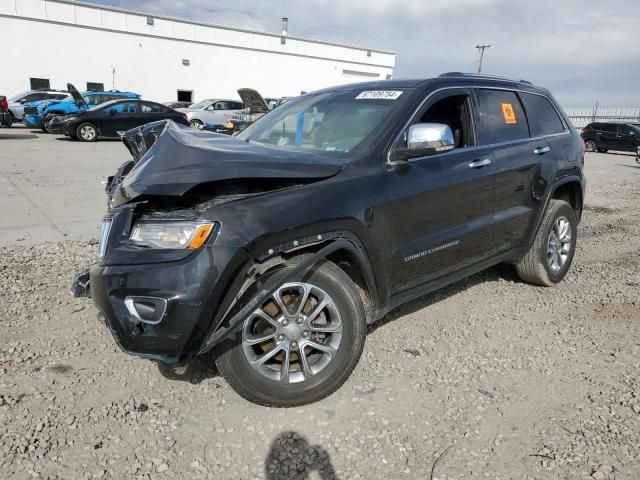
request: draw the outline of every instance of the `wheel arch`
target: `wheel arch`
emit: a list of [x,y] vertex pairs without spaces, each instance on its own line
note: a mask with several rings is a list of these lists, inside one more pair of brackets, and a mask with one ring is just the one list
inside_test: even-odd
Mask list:
[[583,185],[581,180],[577,177],[567,177],[563,179],[555,185],[550,195],[550,199],[558,199],[566,201],[571,205],[576,213],[576,217],[580,220],[582,214],[584,197],[583,199]]
[[[331,261],[344,271],[354,282],[365,307],[367,322],[375,321],[378,310],[378,288],[369,258],[360,240],[350,232],[342,231],[316,235],[273,246],[260,254],[252,256],[235,276],[212,319],[211,324],[197,354],[203,354],[225,339],[238,324],[251,302],[235,314],[231,315],[245,292],[267,274],[290,263],[292,259],[300,259],[299,263],[290,275],[306,272],[312,269],[322,260]],[[256,301],[265,292],[267,287],[263,286],[262,291],[252,300]]]

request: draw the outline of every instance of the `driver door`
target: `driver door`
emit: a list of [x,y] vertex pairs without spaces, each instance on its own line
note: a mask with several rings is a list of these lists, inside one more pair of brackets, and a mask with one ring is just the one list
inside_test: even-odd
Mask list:
[[394,166],[388,172],[391,190],[390,218],[392,227],[392,285],[395,293],[409,289],[480,261],[492,255],[491,238],[494,234],[493,205],[495,169],[491,148],[478,146],[476,131],[477,120],[473,95],[467,89],[451,89],[437,93],[430,98],[407,127],[416,123],[438,123],[448,125],[454,134],[455,149],[449,151],[410,159],[403,165]]

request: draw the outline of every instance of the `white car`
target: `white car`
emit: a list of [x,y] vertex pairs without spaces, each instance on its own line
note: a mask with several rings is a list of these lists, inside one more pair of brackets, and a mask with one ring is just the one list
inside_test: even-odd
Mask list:
[[21,121],[24,113],[24,104],[31,102],[46,100],[60,100],[65,98],[69,95],[68,92],[60,90],[31,90],[29,91],[23,92],[8,99],[9,108],[13,121]]
[[245,113],[245,105],[237,100],[221,99],[207,99],[196,103],[187,108],[180,108],[175,110],[186,114],[190,126],[197,128],[217,126],[228,124],[233,114]]

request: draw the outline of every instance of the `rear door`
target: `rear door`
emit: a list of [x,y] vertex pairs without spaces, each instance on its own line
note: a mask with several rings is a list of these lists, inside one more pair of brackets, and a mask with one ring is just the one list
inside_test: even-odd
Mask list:
[[617,133],[616,138],[616,149],[621,151],[636,152],[636,147],[638,140],[637,134],[636,130],[629,125],[623,124],[625,125],[618,125]]
[[601,128],[597,135],[598,135],[598,148],[609,149],[614,150],[619,149],[619,145],[616,137],[617,135],[617,124],[607,123],[601,123]]
[[392,169],[388,172],[392,198],[388,212],[392,227],[392,282],[394,292],[398,293],[477,262],[491,255],[491,248],[486,248],[493,237],[493,188],[495,168],[490,148],[477,146],[473,98],[468,89],[448,89],[431,96],[410,123],[444,123],[450,127],[456,139],[456,148],[447,152],[410,159],[407,164]]
[[511,137],[511,141],[495,144],[493,153],[496,159],[496,180],[495,199],[496,209],[495,216],[501,241],[500,250],[505,251],[514,248],[525,246],[537,221],[541,208],[541,202],[550,186],[549,178],[555,178],[558,166],[557,157],[564,155],[563,139],[559,136],[568,137],[566,128],[550,101],[542,95],[525,92],[506,92],[493,94],[494,98],[490,102],[513,102],[516,120],[522,126]]
[[136,126],[137,101],[120,101],[105,108],[107,114],[104,118],[101,130],[102,135],[111,137],[118,136],[118,132],[126,131]]

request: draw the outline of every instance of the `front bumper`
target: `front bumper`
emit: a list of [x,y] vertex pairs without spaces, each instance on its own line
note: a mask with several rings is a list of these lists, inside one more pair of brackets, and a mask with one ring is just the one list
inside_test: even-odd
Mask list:
[[[198,352],[231,279],[229,274],[246,259],[243,251],[235,247],[220,247],[206,246],[180,261],[138,265],[96,265],[90,270],[88,283],[73,293],[79,296],[90,295],[99,312],[99,317],[111,332],[120,348],[128,353],[169,363],[175,363]],[[132,306],[139,298],[147,304],[146,311],[138,315]],[[83,285],[81,277],[74,285]]]
[[27,114],[23,115],[23,124],[30,127],[35,127],[40,128],[42,125],[40,118],[40,117],[34,114]]

